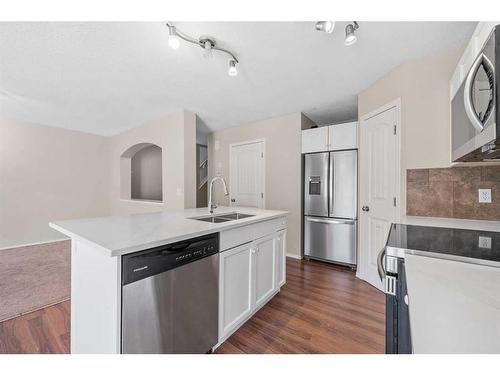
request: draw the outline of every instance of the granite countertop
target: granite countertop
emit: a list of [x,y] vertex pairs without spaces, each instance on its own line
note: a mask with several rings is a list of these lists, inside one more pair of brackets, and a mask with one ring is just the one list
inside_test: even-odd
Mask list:
[[188,209],[140,214],[82,219],[50,222],[49,226],[69,237],[91,243],[106,252],[111,256],[121,255],[194,237],[235,228],[262,221],[286,216],[289,212],[268,210],[246,207],[231,207],[217,207],[215,215],[226,213],[238,212],[251,215],[252,217],[220,223],[212,223],[195,220],[191,218],[210,215],[207,208]]
[[386,246],[386,255],[404,258],[405,254],[420,255],[445,259],[456,260],[471,263],[500,267],[500,232],[428,226],[399,224],[392,224],[389,234]]

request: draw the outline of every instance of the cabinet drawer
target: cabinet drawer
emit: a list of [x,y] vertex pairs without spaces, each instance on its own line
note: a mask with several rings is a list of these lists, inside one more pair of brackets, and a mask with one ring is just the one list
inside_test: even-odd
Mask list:
[[268,220],[220,232],[220,252],[258,239],[287,227],[287,221],[286,216],[274,219]]

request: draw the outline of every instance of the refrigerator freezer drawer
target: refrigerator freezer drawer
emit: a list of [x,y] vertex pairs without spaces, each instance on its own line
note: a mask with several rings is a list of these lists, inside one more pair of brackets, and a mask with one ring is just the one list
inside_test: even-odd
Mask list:
[[356,265],[356,220],[350,220],[310,217],[306,216],[304,223],[305,228],[304,249],[305,256],[311,257],[344,264]]

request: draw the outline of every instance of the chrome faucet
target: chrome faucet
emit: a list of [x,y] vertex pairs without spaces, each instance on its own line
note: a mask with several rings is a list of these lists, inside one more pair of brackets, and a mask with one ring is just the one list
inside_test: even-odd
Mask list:
[[219,180],[222,182],[225,196],[229,195],[225,180],[220,176],[215,176],[217,177],[212,178],[209,188],[209,201],[208,205],[210,212],[210,214],[213,214],[214,210],[217,206],[212,200],[213,189],[213,185],[215,181]]

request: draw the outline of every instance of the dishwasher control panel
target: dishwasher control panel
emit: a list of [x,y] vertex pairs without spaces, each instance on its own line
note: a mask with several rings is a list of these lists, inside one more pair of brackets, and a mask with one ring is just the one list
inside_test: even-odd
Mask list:
[[146,250],[122,256],[122,285],[124,285],[161,273],[219,252],[219,235],[216,233],[153,248]]

